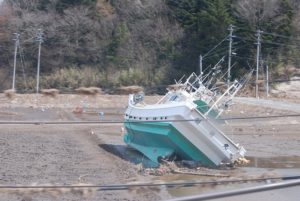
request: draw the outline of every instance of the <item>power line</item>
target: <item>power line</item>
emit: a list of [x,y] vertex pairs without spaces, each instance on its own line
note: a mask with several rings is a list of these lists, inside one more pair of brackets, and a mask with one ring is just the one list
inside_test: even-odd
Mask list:
[[279,34],[267,32],[263,31],[262,34],[266,35],[270,35],[283,38],[288,39],[292,39],[292,40],[300,42],[300,39],[299,39],[289,36]]
[[207,52],[207,53],[203,55],[203,59],[207,56],[220,45],[229,37],[227,36],[215,46]]
[[[233,56],[235,57],[243,59],[246,59],[254,61],[256,61],[256,59],[248,57],[244,57],[235,55]],[[268,60],[264,60],[265,62],[274,64],[278,64],[279,63]]]
[[237,30],[241,30],[249,32],[256,33],[256,30],[253,30],[240,27],[236,27]]
[[41,188],[50,190],[53,189],[63,189],[84,188],[95,188],[99,190],[99,191],[110,190],[126,190],[133,187],[159,187],[163,186],[168,187],[173,187],[177,186],[188,187],[195,185],[201,185],[206,184],[217,185],[230,183],[253,182],[258,182],[276,180],[281,180],[285,181],[294,180],[298,181],[300,178],[300,176],[296,175],[295,176],[279,177],[267,177],[263,178],[243,179],[234,179],[203,181],[193,181],[175,182],[157,183],[153,182],[149,183],[122,184],[118,184],[104,185],[99,184],[93,185],[95,184],[79,185],[37,185],[33,186],[27,185],[0,185],[0,189],[41,189]]
[[[225,55],[228,51],[228,47],[224,47],[222,48],[218,48],[218,50],[214,51],[211,55],[206,57],[206,59],[218,56],[220,56],[220,54]],[[232,51],[232,56],[235,56],[236,51],[246,46],[248,44],[239,45],[239,42],[235,42],[237,43],[233,43],[234,48],[233,46],[232,50],[233,52]]]
[[249,43],[254,44],[255,42],[254,38],[252,41],[252,39],[248,39],[243,37],[237,36],[234,37],[238,39],[239,39],[245,43],[248,43],[245,41],[251,42]]
[[26,43],[30,41],[34,41],[32,40],[36,38],[35,36],[33,37],[32,37],[23,41],[22,40],[22,44]]
[[[204,119],[197,118],[195,119],[191,119],[171,120],[139,120],[141,121],[135,120],[124,121],[122,120],[118,121],[114,120],[96,121],[0,121],[1,126],[2,125],[21,125],[25,124],[44,125],[64,125],[85,124],[113,124],[134,123],[155,123],[160,122],[164,123],[177,122],[197,122],[206,121],[207,119]],[[261,119],[268,119],[277,118],[296,117],[300,117],[300,114],[287,114],[285,115],[262,116],[258,116],[238,117],[229,117],[214,119],[209,119],[207,120],[240,120]]]
[[262,43],[271,44],[282,46],[288,46],[295,47],[300,49],[300,46],[298,45],[288,44],[284,43],[272,42],[263,40]]
[[[290,39],[296,41],[300,41],[300,39],[290,36],[280,34],[268,32],[262,30],[262,34],[265,35],[271,35],[277,37],[288,39]],[[257,31],[249,29],[238,27],[235,28],[238,30],[243,30],[249,32],[256,33]]]
[[287,114],[285,115],[279,115],[263,116],[257,116],[241,117],[231,117],[216,119],[219,120],[243,120],[258,119],[264,119],[279,118],[294,117],[300,117],[300,114]]
[[257,186],[246,188],[235,190],[227,191],[223,192],[200,195],[189,196],[167,200],[170,201],[196,201],[209,200],[221,198],[229,197],[246,194],[261,192],[266,191],[279,189],[292,187],[300,185],[300,179],[294,180],[296,181],[281,182],[270,184],[259,186]]

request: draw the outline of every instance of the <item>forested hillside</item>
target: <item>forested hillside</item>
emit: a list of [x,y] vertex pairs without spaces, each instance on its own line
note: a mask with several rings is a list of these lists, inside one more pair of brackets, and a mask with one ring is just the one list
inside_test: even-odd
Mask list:
[[[169,84],[183,75],[193,71],[199,73],[199,54],[204,55],[203,62],[203,68],[209,68],[217,62],[222,56],[226,56],[223,65],[226,70],[228,55],[228,45],[229,25],[234,24],[232,64],[233,78],[255,67],[256,45],[256,30],[262,30],[262,39],[261,70],[268,64],[274,75],[280,76],[280,72],[286,75],[287,66],[299,66],[300,45],[299,28],[300,15],[298,11],[300,4],[297,0],[147,0],[3,0],[1,5],[0,20],[0,82],[3,90],[11,87],[15,42],[13,33],[20,33],[20,43],[18,47],[17,64],[17,91],[27,91],[35,88],[35,78],[37,62],[38,46],[36,35],[38,29],[43,29],[43,39],[41,55],[41,88],[73,89],[82,86],[96,86],[104,88],[111,88],[123,85],[135,85],[152,86]],[[213,47],[220,43],[214,51],[210,51]]]

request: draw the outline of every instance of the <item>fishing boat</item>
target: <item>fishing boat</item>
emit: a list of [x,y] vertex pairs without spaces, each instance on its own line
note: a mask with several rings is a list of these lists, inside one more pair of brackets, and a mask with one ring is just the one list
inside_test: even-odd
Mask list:
[[240,145],[235,143],[230,139],[219,129],[215,125],[214,120],[219,117],[224,110],[230,105],[230,101],[242,86],[241,82],[235,81],[221,94],[217,93],[214,81],[209,78],[209,74],[204,78],[193,73],[183,82],[182,79],[173,86],[169,88],[167,93],[156,104],[148,105],[143,101],[143,94],[139,93],[129,95],[128,107],[125,113],[125,126],[126,132],[124,136],[124,141],[126,144],[140,152],[152,161],[159,164],[160,159],[175,158],[179,160],[188,160],[200,162],[203,166],[216,167],[226,164],[232,164],[239,159],[244,157],[246,150]]

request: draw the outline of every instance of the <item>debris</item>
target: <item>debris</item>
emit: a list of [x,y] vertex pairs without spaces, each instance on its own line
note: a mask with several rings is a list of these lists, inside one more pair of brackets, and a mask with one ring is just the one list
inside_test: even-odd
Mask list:
[[46,96],[56,97],[59,93],[60,91],[56,89],[45,89],[41,90],[41,93]]
[[101,94],[102,91],[101,88],[93,87],[81,87],[74,90],[79,94],[92,95]]
[[100,120],[103,119],[104,115],[104,112],[100,112],[98,113]]
[[168,85],[167,90],[171,90],[169,91],[174,90],[178,90],[185,87],[184,86],[183,84],[174,84],[172,85]]
[[73,113],[78,114],[82,114],[83,112],[83,108],[81,107],[76,107],[74,111],[73,109]]
[[136,93],[138,93],[144,90],[143,87],[137,86],[133,85],[135,86],[125,86],[118,88],[119,93],[125,95]]
[[83,100],[82,102],[81,100],[82,104],[83,112],[87,112],[87,108],[88,110],[89,104],[88,105],[87,100]]
[[235,162],[236,165],[246,165],[250,163],[250,160],[249,160],[244,157],[240,158],[237,160]]
[[180,170],[176,169],[178,170],[173,170],[173,173],[182,174],[196,175],[201,176],[217,177],[231,177],[228,175],[222,174],[218,174],[217,172],[217,174],[204,172],[190,171],[184,171]]
[[15,94],[16,93],[14,89],[8,89],[10,90],[5,90],[4,93],[6,97],[10,99],[14,98]]
[[183,160],[181,161],[183,165],[189,168],[196,168],[200,166],[202,164],[198,163],[200,162],[194,161]]
[[124,136],[125,134],[125,128],[123,127],[121,127],[121,135]]
[[159,168],[148,168],[142,169],[142,165],[139,165],[139,172],[142,172],[151,175],[157,176],[161,176],[171,174],[180,174],[195,175],[199,176],[216,177],[230,177],[230,175],[219,173],[219,170],[206,168],[198,165],[201,163],[197,163],[197,167],[196,165],[191,168],[190,167],[190,163],[187,167],[187,163],[182,161],[174,162],[175,161],[170,162],[162,159],[162,163]]

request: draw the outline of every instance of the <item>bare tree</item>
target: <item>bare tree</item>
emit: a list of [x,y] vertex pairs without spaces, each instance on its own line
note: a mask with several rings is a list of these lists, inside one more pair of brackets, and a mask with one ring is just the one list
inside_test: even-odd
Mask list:
[[252,27],[258,27],[260,26],[262,22],[269,20],[278,14],[277,13],[279,6],[280,1],[278,0],[238,0],[234,6],[236,11],[236,15],[247,21],[250,25]]

